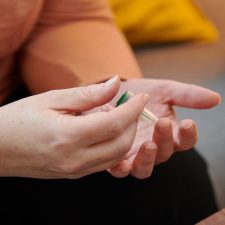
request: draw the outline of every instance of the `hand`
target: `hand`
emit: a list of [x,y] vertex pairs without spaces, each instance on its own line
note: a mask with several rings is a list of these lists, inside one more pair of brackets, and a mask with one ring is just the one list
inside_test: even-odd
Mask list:
[[[216,93],[207,89],[193,85],[181,83],[175,81],[167,80],[138,79],[136,80],[130,80],[122,83],[120,90],[115,99],[118,100],[122,93],[129,90],[134,93],[140,93],[138,92],[148,93],[150,97],[147,107],[149,109],[160,119],[154,126],[149,122],[145,120],[139,120],[137,132],[134,143],[127,155],[127,160],[124,160],[119,164],[108,170],[110,173],[116,177],[122,177],[126,176],[130,173],[139,178],[146,178],[151,175],[154,164],[158,164],[166,161],[171,157],[174,152],[187,150],[192,148],[197,143],[197,127],[195,122],[189,119],[177,121],[173,105],[198,109],[205,109],[213,107],[220,102],[220,96]],[[115,100],[111,103],[115,106]]]
[[127,103],[108,113],[104,112],[99,112],[81,117],[80,113],[106,103],[112,99],[118,90],[120,83],[119,79],[116,77],[111,81],[101,84],[78,88],[52,91],[23,99],[0,108],[1,127],[0,134],[0,176],[18,176],[40,178],[78,178],[96,172],[105,170],[122,160],[131,147],[136,133],[137,120],[148,100],[148,96],[141,94],[137,96]]

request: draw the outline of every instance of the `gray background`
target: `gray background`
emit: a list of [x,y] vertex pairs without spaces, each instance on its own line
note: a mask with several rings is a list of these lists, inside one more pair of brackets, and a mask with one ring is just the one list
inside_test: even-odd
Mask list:
[[[197,148],[201,155],[207,160],[209,167],[209,171],[216,195],[220,208],[225,208],[225,103],[223,100],[220,105],[213,109],[207,110],[194,110],[184,109],[178,108],[178,118],[191,118],[197,121],[199,128],[199,141],[197,145]],[[225,100],[225,75],[221,75],[214,79],[207,80],[202,83],[205,87],[208,87],[220,93]]]

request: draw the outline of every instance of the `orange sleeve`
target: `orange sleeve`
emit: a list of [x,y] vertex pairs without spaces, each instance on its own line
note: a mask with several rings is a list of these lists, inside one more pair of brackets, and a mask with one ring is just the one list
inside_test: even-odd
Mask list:
[[118,74],[124,79],[140,77],[141,73],[131,49],[123,36],[118,30],[114,23],[113,17],[108,5],[107,0],[75,0],[46,0],[43,6],[43,9],[38,22],[29,40],[22,51],[21,58],[21,67],[23,79],[34,94],[52,89],[66,88],[100,82],[109,78],[114,74]]

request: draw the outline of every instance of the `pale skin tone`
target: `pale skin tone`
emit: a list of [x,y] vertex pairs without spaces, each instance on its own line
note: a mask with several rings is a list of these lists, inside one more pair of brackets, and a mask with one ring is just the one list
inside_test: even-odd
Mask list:
[[[132,91],[134,93],[144,92],[149,94],[150,96],[147,106],[159,119],[154,127],[151,123],[145,120],[139,120],[139,122],[135,140],[127,156],[127,158],[114,167],[113,167],[108,170],[114,177],[124,177],[130,174],[141,179],[149,177],[153,170],[154,165],[167,161],[176,151],[182,151],[190,149],[196,144],[198,137],[197,125],[192,119],[186,119],[178,122],[176,116],[173,106],[175,105],[189,108],[202,109],[210,108],[216,105],[220,102],[220,96],[216,93],[207,89],[194,85],[185,84],[169,80],[137,79],[135,80],[130,80],[122,83],[117,99],[123,93],[128,90]],[[108,105],[106,110],[110,111],[113,107]],[[115,105],[115,100],[111,104]]]
[[138,95],[128,103],[110,112],[98,112],[90,115],[80,116],[81,112],[106,103],[111,100],[118,90],[119,86],[118,78],[104,84],[94,85],[80,88],[52,91],[23,99],[0,108],[1,128],[0,136],[1,140],[0,151],[0,176],[16,176],[42,178],[77,178],[100,171],[106,170],[125,158],[126,154],[132,145],[136,132],[137,120],[148,100],[148,95],[142,94]]
[[[97,172],[107,170],[115,177],[124,177],[130,174],[141,179],[149,177],[152,172],[154,164],[166,161],[176,151],[182,151],[190,148],[197,142],[197,129],[194,121],[188,120],[177,122],[171,105],[177,105],[195,108],[209,108],[217,105],[220,99],[218,94],[209,90],[199,87],[166,80],[131,80],[120,84],[118,77],[114,77],[108,84],[102,84],[70,89],[52,91],[20,100],[0,108],[1,127],[0,166],[0,176],[17,176],[41,178],[69,178],[73,179]],[[140,92],[140,86],[142,91],[150,95],[138,94],[126,103],[115,109],[110,108],[109,112],[97,112],[86,115],[79,114],[110,102],[117,93],[115,99],[128,88],[135,93]],[[160,119],[154,127],[147,122],[137,122],[144,107],[150,108]]]
[[[131,148],[126,155],[126,158],[119,163],[107,170],[109,173],[118,178],[125,177],[130,174],[139,179],[144,179],[151,176],[155,164],[156,165],[165,162],[176,152],[189,150],[197,143],[198,137],[198,132],[196,122],[190,119],[185,119],[181,121],[177,120],[175,111],[173,107],[175,105],[189,108],[200,109],[207,109],[216,106],[220,101],[220,95],[217,93],[207,89],[194,85],[186,84],[174,81],[168,80],[140,79],[136,79],[122,82],[119,90],[116,96],[110,103],[103,106],[100,110],[108,112],[113,111],[116,102],[125,91],[129,90],[136,94],[142,92],[149,94],[150,97],[146,107],[152,111],[159,119],[155,125],[151,122],[139,118],[136,135]],[[89,114],[96,111],[96,109],[85,113]]]
[[[188,120],[177,122],[172,106],[177,105],[194,108],[211,108],[218,104],[220,100],[219,95],[211,91],[171,81],[151,80],[132,80],[120,83],[118,78],[106,94],[103,90],[97,94],[88,88],[49,92],[22,100],[0,108],[1,127],[0,136],[0,176],[19,176],[45,178],[76,178],[107,169],[113,176],[124,177],[130,174],[141,179],[150,177],[154,165],[168,160],[175,151],[182,151],[193,147],[197,140],[197,130],[195,122]],[[44,2],[43,7],[34,5],[33,1],[21,1],[27,4],[18,4],[22,8],[14,12],[28,12],[28,18],[23,17],[18,20],[18,24],[26,24],[21,29],[25,32],[23,39],[15,38],[15,33],[20,32],[13,15],[3,13],[4,28],[2,33],[1,54],[3,70],[13,64],[12,60],[14,52],[23,45],[20,64],[24,82],[33,94],[56,89],[63,89],[93,83],[97,83],[107,79],[113,73],[119,73],[122,78],[128,79],[142,76],[134,56],[126,41],[115,25],[106,0],[90,1],[79,1],[81,4],[76,4],[72,1],[49,0]],[[136,133],[136,122],[144,106],[141,95],[138,96],[121,108],[115,109],[110,108],[110,112],[94,113],[85,117],[79,116],[83,112],[110,102],[115,95],[114,103],[126,89],[136,93],[148,93],[150,98],[147,106],[160,118],[155,127],[145,123],[139,123]],[[40,16],[36,22],[31,20],[29,10],[33,8],[41,11]],[[88,103],[83,106],[85,95]],[[111,128],[112,136],[103,136],[109,133]],[[3,6],[7,6],[10,2],[5,1]],[[94,143],[84,144],[91,139]],[[114,144],[107,142],[111,138]],[[97,100],[92,96],[100,96]],[[93,122],[99,121],[97,125]]]

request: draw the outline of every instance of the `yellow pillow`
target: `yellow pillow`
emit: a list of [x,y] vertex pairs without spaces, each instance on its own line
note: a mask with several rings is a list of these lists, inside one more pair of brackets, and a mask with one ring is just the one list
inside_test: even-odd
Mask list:
[[188,41],[207,42],[213,42],[219,37],[215,27],[213,25],[201,12],[197,6],[190,0],[109,0],[113,10],[117,24],[122,30],[132,45],[153,44]]

